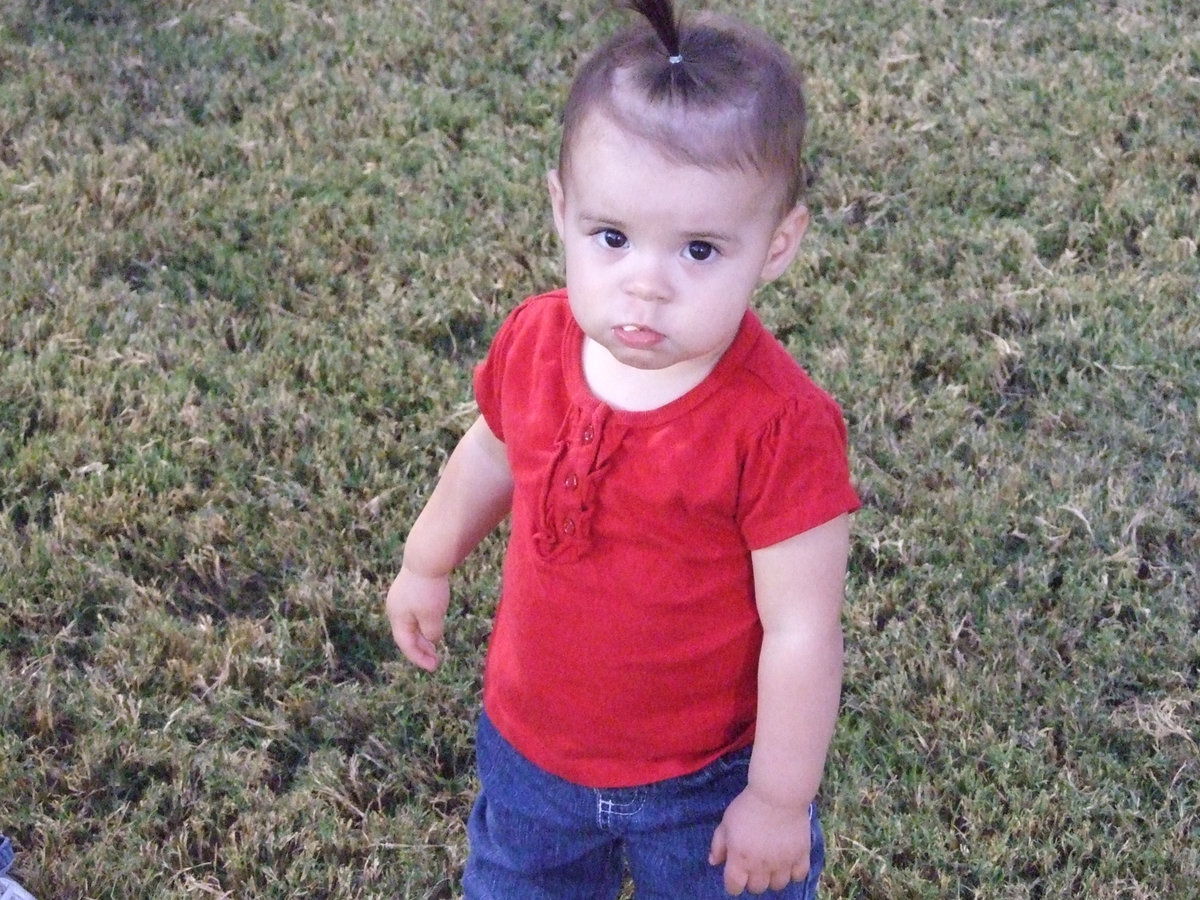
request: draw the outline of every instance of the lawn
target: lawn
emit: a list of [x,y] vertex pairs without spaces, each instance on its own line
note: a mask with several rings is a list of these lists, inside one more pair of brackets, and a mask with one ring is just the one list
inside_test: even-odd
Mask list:
[[[18,845],[18,872],[39,898],[445,898],[457,896],[473,782],[472,732],[503,537],[487,542],[456,577],[446,665],[433,677],[400,663],[381,610],[408,528],[473,408],[469,374],[508,309],[562,278],[543,183],[556,152],[557,113],[576,62],[624,20],[604,2],[224,0],[0,0],[0,829]],[[807,74],[811,107],[809,236],[792,273],[759,294],[759,313],[800,362],[844,405],[859,493],[845,619],[848,659],[843,711],[822,794],[831,852],[822,896],[838,898],[1192,898],[1200,875],[1200,9],[1181,2],[721,2],[711,4],[758,22],[793,51]]]

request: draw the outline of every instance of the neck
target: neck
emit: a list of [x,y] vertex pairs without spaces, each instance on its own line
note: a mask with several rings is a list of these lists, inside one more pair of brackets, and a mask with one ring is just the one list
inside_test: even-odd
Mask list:
[[596,397],[615,409],[633,412],[643,412],[658,409],[680,398],[704,381],[719,359],[691,361],[661,369],[639,369],[620,363],[601,345],[585,337],[582,354],[582,368],[588,387]]

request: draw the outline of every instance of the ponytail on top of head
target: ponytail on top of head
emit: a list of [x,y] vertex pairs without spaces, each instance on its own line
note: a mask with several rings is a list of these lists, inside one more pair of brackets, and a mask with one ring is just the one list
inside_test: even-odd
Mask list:
[[[662,56],[644,60],[641,76],[648,93],[656,97],[667,97],[686,98],[697,86],[688,50],[689,33],[682,25],[673,0],[623,0],[622,6],[641,15],[650,26],[650,33],[645,36],[652,42],[656,37],[662,48]],[[693,45],[691,49],[694,56],[696,49]]]
[[678,18],[672,0],[626,0],[626,7],[639,13],[647,19],[662,42],[670,62],[682,61],[680,28]]
[[705,13],[680,19],[673,0],[618,0],[621,6],[639,14],[641,21],[627,26],[584,60],[577,71],[564,109],[558,169],[568,170],[572,142],[588,114],[603,114],[629,133],[644,139],[674,159],[708,168],[731,167],[754,170],[782,181],[785,209],[797,202],[804,191],[803,149],[806,115],[802,76],[788,53],[765,33],[729,16]]

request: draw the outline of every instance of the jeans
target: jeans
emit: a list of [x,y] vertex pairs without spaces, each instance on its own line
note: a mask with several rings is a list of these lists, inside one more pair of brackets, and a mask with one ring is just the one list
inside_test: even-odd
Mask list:
[[11,866],[14,859],[14,851],[10,840],[0,833],[0,876],[4,876],[8,871]]
[[[480,720],[476,751],[481,789],[468,823],[470,852],[462,879],[466,900],[614,900],[621,890],[626,863],[633,880],[638,900],[700,900],[726,898],[722,867],[707,864],[711,838],[728,805],[746,787],[750,748],[724,756],[697,773],[635,788],[595,789],[574,785],[542,770],[521,756],[495,729],[485,713]],[[824,842],[815,808],[810,808],[812,847],[808,879],[757,896],[782,900],[814,900],[824,857]]]

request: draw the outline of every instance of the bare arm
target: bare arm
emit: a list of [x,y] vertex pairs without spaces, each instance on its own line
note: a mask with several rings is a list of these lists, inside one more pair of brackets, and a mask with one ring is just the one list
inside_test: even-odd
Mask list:
[[387,595],[386,608],[395,641],[406,657],[422,668],[433,670],[438,664],[436,645],[440,642],[449,601],[449,573],[505,518],[511,507],[513,482],[504,447],[480,416],[462,438],[450,458],[430,498],[409,533],[402,566]]
[[848,516],[844,515],[814,529],[752,554],[756,599],[764,633],[758,673],[759,693],[756,733],[747,789],[732,803],[714,837],[711,862],[725,862],[725,882],[728,892],[776,890],[807,875],[810,844],[808,809],[818,790],[839,707],[843,659],[843,638],[840,619],[849,546]]

